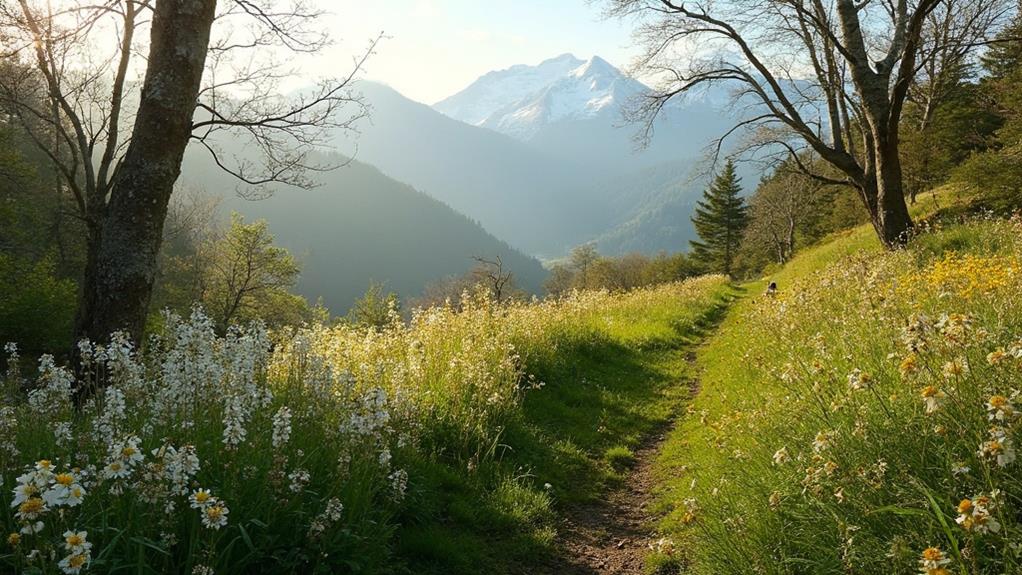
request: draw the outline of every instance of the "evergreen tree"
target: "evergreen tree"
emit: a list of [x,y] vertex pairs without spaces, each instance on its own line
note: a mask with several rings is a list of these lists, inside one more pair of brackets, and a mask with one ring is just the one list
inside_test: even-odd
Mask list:
[[744,230],[748,222],[747,207],[744,199],[740,196],[742,189],[732,161],[728,161],[724,170],[704,193],[703,201],[698,202],[692,221],[700,239],[691,241],[693,257],[714,271],[731,275],[733,268],[733,262],[741,242]]
[[1000,32],[983,58],[983,64],[987,74],[980,82],[980,86],[1000,124],[987,150],[973,155],[956,170],[956,179],[981,193],[987,207],[1006,213],[1022,208],[1022,14],[1016,14],[1013,22]]

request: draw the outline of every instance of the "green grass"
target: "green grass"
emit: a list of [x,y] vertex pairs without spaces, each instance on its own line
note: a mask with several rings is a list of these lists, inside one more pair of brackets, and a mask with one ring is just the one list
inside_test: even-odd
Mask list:
[[617,484],[634,460],[633,452],[647,435],[663,427],[690,400],[691,380],[686,354],[720,319],[735,293],[721,282],[702,297],[691,299],[660,299],[607,309],[596,318],[573,318],[562,333],[548,342],[556,352],[535,355],[525,369],[545,385],[524,395],[521,414],[507,426],[495,448],[494,457],[469,472],[444,465],[429,464],[436,482],[424,488],[421,495],[431,501],[415,501],[407,507],[416,511],[400,519],[398,553],[412,572],[425,574],[520,573],[542,564],[558,551],[553,544],[558,513],[566,507],[595,498]]
[[[396,320],[380,329],[316,325],[272,334],[255,325],[220,338],[200,311],[186,319],[169,317],[158,337],[139,353],[117,338],[110,348],[82,354],[95,373],[107,373],[105,390],[80,408],[72,403],[72,375],[44,359],[40,371],[21,371],[13,353],[0,385],[0,533],[0,570],[50,575],[61,571],[57,561],[89,561],[92,572],[169,573],[509,573],[540,564],[553,553],[559,511],[603,492],[620,478],[636,445],[671,416],[688,395],[684,350],[721,312],[731,292],[724,278],[711,276],[624,293],[579,292],[558,300],[498,305],[480,293],[462,307],[421,310],[408,324]],[[85,532],[90,547],[64,544],[65,531]],[[213,492],[205,504],[188,500],[200,488]]]
[[[942,204],[937,217],[926,198],[916,209],[929,228],[900,253],[882,253],[868,226],[838,234],[801,254],[768,279],[778,282],[780,293],[776,299],[761,294],[766,280],[748,285],[750,296],[735,304],[716,334],[696,353],[701,389],[687,416],[669,436],[655,469],[660,484],[657,508],[664,518],[659,527],[678,551],[669,558],[696,574],[761,573],[843,573],[910,574],[919,572],[920,552],[933,545],[946,555],[951,574],[1022,573],[1017,546],[1022,492],[1016,463],[1003,466],[976,452],[988,435],[987,400],[998,393],[1009,397],[1018,388],[1022,362],[988,365],[987,354],[1022,339],[1022,229],[1019,224],[985,220],[958,221],[964,209]],[[909,355],[902,338],[911,316],[925,312],[930,326],[944,314],[963,313],[972,318],[964,338],[950,339],[937,327],[930,327],[928,347],[918,353],[918,370],[901,373],[898,365]],[[1002,529],[984,535],[956,525],[958,501],[1000,489],[1002,502],[995,510]],[[929,384],[941,389],[948,403],[928,415],[919,391]],[[851,386],[848,377],[858,368],[872,377],[861,391]],[[946,370],[949,361],[967,362],[971,369],[960,376]],[[823,448],[813,448],[820,432],[829,434]],[[1015,421],[1005,425],[1010,438],[1017,432]],[[788,455],[775,464],[774,455],[783,448]],[[935,202],[952,205],[947,191]],[[952,471],[959,463],[971,468],[966,473]]]

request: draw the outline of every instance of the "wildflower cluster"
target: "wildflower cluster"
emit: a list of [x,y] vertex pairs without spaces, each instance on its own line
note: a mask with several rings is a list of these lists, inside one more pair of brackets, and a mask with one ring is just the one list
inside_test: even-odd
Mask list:
[[[285,572],[346,572],[364,558],[389,558],[395,511],[418,493],[417,478],[403,466],[412,457],[456,461],[461,469],[486,463],[511,418],[517,417],[523,393],[543,393],[543,383],[528,374],[528,365],[555,354],[562,338],[583,337],[615,327],[608,314],[686,300],[705,310],[725,284],[724,278],[710,277],[622,294],[578,292],[557,300],[499,305],[482,296],[467,295],[458,310],[449,306],[417,311],[406,325],[395,312],[382,328],[314,325],[271,334],[263,326],[234,327],[219,335],[210,319],[198,310],[184,318],[169,314],[140,352],[124,334],[113,334],[107,342],[79,342],[81,369],[74,374],[45,355],[32,382],[11,371],[4,378],[30,390],[25,399],[0,397],[0,475],[11,511],[0,520],[7,533],[7,554],[0,554],[0,570],[54,573],[141,571],[151,572],[244,573],[264,571],[268,560]],[[76,406],[72,389],[96,389]]]

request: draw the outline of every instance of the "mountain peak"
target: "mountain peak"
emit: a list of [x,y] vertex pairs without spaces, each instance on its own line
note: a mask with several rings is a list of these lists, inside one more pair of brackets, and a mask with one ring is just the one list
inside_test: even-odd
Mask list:
[[567,63],[575,65],[580,65],[584,63],[584,61],[578,58],[573,53],[564,53],[558,56],[544,60],[537,67],[542,67],[547,65]]
[[621,71],[599,56],[594,55],[588,60],[583,63],[571,73],[576,77],[582,77],[587,75],[604,74],[608,73],[616,75],[621,75]]
[[584,61],[569,53],[564,53],[533,66],[519,65],[486,74],[462,91],[436,104],[435,109],[451,117],[471,124],[490,128],[522,140],[530,140],[544,125],[571,120],[584,120],[616,114],[625,99],[635,93],[646,89],[643,85],[631,79],[603,58],[595,55]]

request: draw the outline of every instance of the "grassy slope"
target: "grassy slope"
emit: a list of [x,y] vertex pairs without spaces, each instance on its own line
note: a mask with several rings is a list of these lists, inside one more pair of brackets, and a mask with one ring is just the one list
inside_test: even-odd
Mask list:
[[[439,462],[423,463],[415,473],[425,479],[421,497],[409,506],[416,514],[403,517],[398,534],[400,555],[413,573],[486,573],[531,572],[554,552],[552,544],[557,508],[592,498],[619,480],[632,451],[648,433],[663,426],[691,396],[686,351],[702,337],[707,327],[718,319],[733,296],[733,291],[721,282],[702,298],[691,301],[660,301],[649,307],[608,309],[599,320],[602,325],[596,336],[579,337],[568,330],[555,340],[556,349],[527,367],[545,387],[526,393],[521,418],[506,429],[500,445],[494,446],[494,459],[467,473]],[[513,469],[514,480],[503,479]]]
[[[710,536],[688,512],[700,513],[701,503],[691,507],[685,501],[701,489],[696,484],[712,476],[728,478],[730,466],[739,465],[742,451],[759,449],[766,440],[757,434],[750,417],[745,434],[721,440],[720,430],[741,428],[743,415],[758,410],[765,404],[782,399],[788,392],[770,381],[787,359],[775,352],[768,335],[755,326],[755,317],[765,304],[763,292],[768,281],[776,281],[782,292],[794,283],[810,281],[835,263],[853,254],[880,252],[880,246],[871,227],[864,225],[832,236],[804,251],[774,274],[743,286],[750,295],[735,303],[719,329],[698,351],[696,361],[701,389],[689,408],[689,414],[669,436],[657,462],[656,472],[659,481],[657,510],[663,517],[660,530],[674,539],[675,548],[666,555],[651,558],[650,565],[665,565],[668,573],[681,568],[695,554],[685,548],[693,544],[710,551],[717,544],[706,540]],[[914,258],[931,258],[953,250],[969,251],[975,249],[977,231],[967,226],[953,226],[932,237],[926,235],[915,241]],[[917,221],[933,220],[936,215],[956,216],[972,211],[972,199],[953,189],[940,189],[923,197],[911,210]],[[807,542],[817,537],[824,541],[823,533],[800,533]],[[802,571],[779,568],[784,572],[821,572],[807,564]],[[730,565],[734,573],[753,568],[751,562],[745,567]],[[736,473],[731,479],[743,482]],[[826,333],[828,326],[816,326]],[[768,492],[762,498],[764,508]],[[734,502],[721,503],[726,508]],[[695,567],[694,572],[706,572]],[[861,343],[871,345],[864,338]]]

